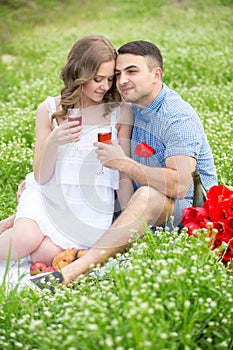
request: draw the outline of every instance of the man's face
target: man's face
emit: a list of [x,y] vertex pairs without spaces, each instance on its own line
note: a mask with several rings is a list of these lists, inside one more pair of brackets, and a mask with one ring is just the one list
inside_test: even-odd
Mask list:
[[133,102],[139,105],[145,106],[152,102],[155,97],[156,97],[154,89],[155,77],[154,68],[151,72],[147,65],[146,59],[142,56],[135,55],[131,54],[119,54],[116,61],[116,66],[115,70],[116,74],[116,81],[117,87],[123,98],[127,102]]

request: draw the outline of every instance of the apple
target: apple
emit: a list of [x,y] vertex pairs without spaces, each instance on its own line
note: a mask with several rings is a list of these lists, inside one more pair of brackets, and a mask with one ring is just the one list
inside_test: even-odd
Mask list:
[[43,270],[43,274],[45,272],[53,272],[58,270],[52,266],[48,266]]
[[80,258],[88,252],[88,249],[82,249],[78,250],[76,256],[78,260]]
[[39,274],[43,272],[44,272],[45,268],[46,268],[46,264],[43,262],[37,261],[33,263],[32,263],[30,267],[30,274],[31,276]]

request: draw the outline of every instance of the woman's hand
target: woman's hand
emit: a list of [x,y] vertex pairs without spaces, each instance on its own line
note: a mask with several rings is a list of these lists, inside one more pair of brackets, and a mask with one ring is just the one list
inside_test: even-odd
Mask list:
[[97,158],[101,163],[104,166],[114,170],[120,170],[120,160],[126,159],[128,158],[119,144],[112,140],[111,144],[109,144],[98,142],[94,142],[94,146],[98,148],[96,150]]
[[72,142],[76,142],[80,140],[80,136],[82,132],[82,126],[78,126],[78,121],[74,121],[68,122],[69,121],[65,121],[62,123],[57,127],[53,129],[53,130],[48,137],[48,141],[53,144],[57,146],[63,145]]

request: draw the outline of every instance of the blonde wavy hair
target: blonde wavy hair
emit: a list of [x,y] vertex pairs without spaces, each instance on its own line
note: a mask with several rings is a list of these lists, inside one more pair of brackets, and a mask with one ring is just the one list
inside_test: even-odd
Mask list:
[[[83,85],[93,79],[94,79],[101,64],[112,60],[116,60],[117,53],[111,43],[104,37],[99,35],[87,35],[78,40],[71,49],[68,55],[66,64],[61,71],[61,78],[64,82],[64,86],[61,90],[61,97],[60,104],[61,108],[53,114],[52,118],[60,118],[65,119],[69,108],[73,108],[77,104],[82,107],[82,89]],[[111,89],[106,93],[103,99],[103,103],[114,102],[120,102],[121,98],[116,86],[115,77]]]

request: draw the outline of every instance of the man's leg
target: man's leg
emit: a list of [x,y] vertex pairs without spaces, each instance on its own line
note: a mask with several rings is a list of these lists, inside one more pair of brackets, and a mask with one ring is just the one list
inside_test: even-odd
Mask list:
[[116,253],[120,253],[129,245],[129,241],[132,236],[132,232],[135,231],[141,236],[143,233],[143,229],[146,223],[152,226],[159,226],[165,223],[168,217],[172,214],[174,206],[173,201],[154,189],[146,186],[142,186],[133,195],[127,207],[114,222],[108,231],[106,231],[93,247],[81,258],[75,261],[62,269],[62,273],[64,278],[64,282],[68,284],[72,281],[76,280],[79,275],[88,273],[90,270],[90,265],[95,265],[104,263],[109,257],[115,256]]

